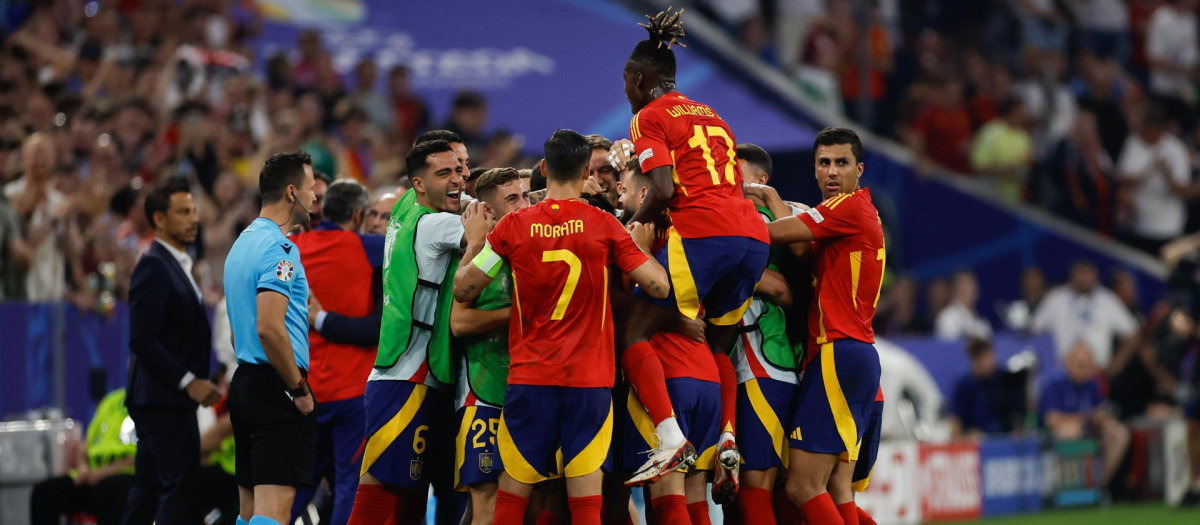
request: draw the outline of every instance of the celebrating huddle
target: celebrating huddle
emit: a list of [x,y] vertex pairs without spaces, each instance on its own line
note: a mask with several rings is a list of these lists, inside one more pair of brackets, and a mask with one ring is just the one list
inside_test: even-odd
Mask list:
[[[853,505],[853,490],[866,488],[878,436],[880,370],[871,324],[886,261],[881,224],[868,190],[857,185],[863,169],[861,142],[851,130],[833,127],[819,132],[814,148],[816,176],[826,200],[812,209],[785,202],[768,186],[771,158],[758,146],[736,144],[733,132],[715,110],[676,91],[673,47],[684,34],[678,14],[667,11],[645,23],[650,38],[637,43],[624,68],[625,91],[633,111],[629,139],[616,142],[561,129],[547,139],[538,172],[546,179],[544,198],[534,206],[518,169],[493,168],[472,181],[474,202],[465,197],[469,167],[465,147],[449,133],[416,143],[405,160],[413,187],[396,202],[387,229],[382,266],[382,306],[377,356],[365,388],[365,428],[359,483],[348,523],[416,523],[424,513],[431,478],[452,469],[456,490],[469,492],[468,519],[474,523],[576,523],[626,523],[632,487],[647,487],[658,524],[708,524],[706,493],[745,523],[849,523],[874,523]],[[779,261],[812,258],[813,297],[807,315],[807,341],[791,345],[783,308],[792,306],[792,290]],[[242,476],[242,462],[257,468],[275,436],[241,429],[235,417],[242,494],[284,479]],[[598,158],[616,171],[615,184],[588,175]],[[292,399],[310,397],[304,379],[282,378]],[[287,279],[304,276],[301,258],[288,252]],[[586,193],[617,207],[622,220],[583,199]],[[241,516],[263,515],[252,496]],[[258,285],[258,294],[278,291]],[[456,420],[447,416],[452,399]]]

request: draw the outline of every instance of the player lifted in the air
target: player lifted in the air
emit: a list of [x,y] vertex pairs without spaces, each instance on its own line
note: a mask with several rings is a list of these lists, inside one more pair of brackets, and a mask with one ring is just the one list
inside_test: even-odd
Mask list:
[[[671,47],[684,33],[678,14],[666,11],[649,20],[649,38],[636,44],[624,67],[624,89],[634,114],[629,131],[641,169],[651,181],[645,199],[631,220],[641,223],[654,221],[667,210],[671,222],[667,244],[655,257],[669,272],[672,288],[667,299],[651,299],[642,291],[635,292],[647,301],[633,301],[621,334],[622,364],[654,424],[659,443],[645,464],[630,478],[631,485],[651,482],[696,460],[695,448],[687,441],[673,416],[662,367],[650,338],[679,312],[695,320],[703,308],[708,323],[707,340],[718,362],[723,399],[734,399],[737,380],[728,355],[738,335],[738,323],[749,305],[755,286],[766,267],[770,249],[767,228],[751,203],[743,196],[741,171],[736,160],[735,137],[727,124],[707,105],[693,101],[675,90],[676,63]],[[735,469],[740,460],[734,444],[732,421],[724,422],[719,442],[717,468]]]
[[498,447],[504,465],[495,502],[495,524],[522,524],[533,484],[564,475],[574,524],[600,524],[602,469],[608,465],[613,423],[611,390],[615,374],[612,318],[608,290],[610,266],[616,265],[655,298],[667,296],[666,271],[646,254],[653,236],[651,225],[630,224],[634,239],[614,217],[579,199],[593,150],[584,137],[572,130],[559,130],[546,141],[542,170],[547,176],[547,197],[540,204],[510,213],[497,223],[483,246],[469,238],[464,260],[455,277],[454,299],[461,302],[472,302],[509,263],[513,284],[513,310],[509,332],[508,385],[498,431]]

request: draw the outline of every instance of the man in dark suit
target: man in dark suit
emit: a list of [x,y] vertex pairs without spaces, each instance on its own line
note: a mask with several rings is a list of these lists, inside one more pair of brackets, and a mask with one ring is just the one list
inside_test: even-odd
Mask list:
[[192,259],[184,250],[196,239],[198,224],[196,208],[188,187],[183,181],[174,181],[152,191],[145,199],[145,214],[155,229],[156,240],[138,262],[132,276],[130,292],[130,355],[126,404],[136,427],[138,442],[135,464],[135,480],[126,507],[123,521],[126,525],[173,524],[199,524],[202,519],[197,501],[199,497],[200,441],[196,414],[197,404],[208,406],[219,400],[222,395],[216,385],[207,380],[210,365],[211,333],[200,290],[191,274]]

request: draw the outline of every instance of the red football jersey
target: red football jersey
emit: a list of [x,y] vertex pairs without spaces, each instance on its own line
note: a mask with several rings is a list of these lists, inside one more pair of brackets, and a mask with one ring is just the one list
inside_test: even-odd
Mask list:
[[689,378],[720,383],[720,378],[716,363],[709,346],[705,343],[697,342],[677,332],[659,332],[652,337],[651,342],[654,347],[663,367],[665,377],[669,379],[678,378]]
[[[868,343],[875,343],[872,323],[880,291],[886,259],[882,225],[868,189],[863,188],[849,194],[842,194],[828,199],[807,212],[797,215],[813,233],[815,254],[814,273],[815,289],[809,313],[809,325],[810,337],[815,337],[813,348],[840,339],[849,338]],[[810,361],[818,352],[809,352],[805,362]]]
[[511,319],[509,334],[509,384],[548,385],[579,387],[612,387],[615,374],[614,340],[611,309],[608,294],[609,267],[614,264],[627,273],[648,260],[616,218],[580,200],[546,200],[537,205],[507,214],[486,237],[493,251],[510,263],[514,285],[514,314]]
[[680,93],[672,92],[653,101],[636,114],[631,122],[630,134],[643,173],[664,166],[673,166],[675,193],[668,206],[669,214],[676,229],[683,238],[699,238],[721,236],[745,236],[769,243],[768,231],[752,203],[743,196],[743,179],[736,157],[736,141],[728,125],[708,106],[688,99]]

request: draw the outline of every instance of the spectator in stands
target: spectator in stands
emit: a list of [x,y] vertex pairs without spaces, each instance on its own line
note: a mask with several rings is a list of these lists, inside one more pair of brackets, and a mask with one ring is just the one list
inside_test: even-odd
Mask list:
[[30,501],[30,524],[35,525],[59,525],[63,515],[89,514],[95,518],[96,525],[120,525],[126,500],[133,483],[134,457],[137,448],[133,423],[124,405],[125,389],[118,389],[109,393],[100,401],[87,427],[86,438],[79,446],[74,470],[71,474],[48,479],[37,484],[33,489]]
[[64,299],[66,292],[66,282],[64,278],[66,270],[63,248],[65,226],[69,203],[67,197],[55,187],[51,175],[54,167],[55,151],[51,136],[41,133],[34,133],[22,144],[21,157],[24,175],[20,178],[3,186],[4,193],[16,214],[24,219],[21,228],[29,246],[33,251],[33,264],[25,276],[25,297],[32,301],[52,301]]
[[1005,321],[1009,329],[1019,331],[1029,330],[1033,314],[1044,297],[1047,289],[1044,275],[1040,268],[1034,266],[1026,268],[1022,273],[1020,285],[1021,291],[1021,298],[1009,305],[1005,313]]
[[1128,134],[1128,124],[1126,118],[1126,110],[1135,100],[1139,99],[1143,91],[1131,77],[1121,69],[1120,63],[1116,59],[1100,57],[1087,48],[1081,50],[1075,64],[1078,75],[1070,84],[1081,110],[1091,112],[1095,119],[1095,124],[1105,151],[1112,160],[1118,158]]
[[414,138],[429,127],[429,114],[424,102],[410,92],[410,70],[401,64],[391,68],[388,78],[388,96],[395,118],[397,135],[400,142],[407,145],[412,143]]
[[918,156],[918,168],[927,171],[931,169],[930,162],[961,174],[970,172],[968,155],[972,134],[969,114],[963,102],[963,88],[961,82],[954,78],[947,76],[941,80],[938,88],[932,94],[931,98],[918,112],[905,135],[905,141]]
[[370,122],[382,130],[392,130],[395,125],[396,114],[391,110],[387,98],[376,89],[377,77],[377,68],[374,61],[374,57],[367,55],[362,58],[355,67],[354,72],[355,83],[353,92],[348,95],[347,101],[363,109]]
[[894,337],[924,335],[930,334],[933,330],[933,325],[929,317],[920,312],[918,304],[919,284],[910,277],[904,276],[892,281],[884,292],[879,301],[874,320],[874,331],[881,336]]
[[458,134],[466,145],[471,158],[479,159],[483,158],[486,139],[483,132],[487,116],[487,103],[482,95],[473,91],[460,91],[454,96],[450,118],[441,128]]
[[[843,30],[838,32],[838,46],[843,51],[840,59],[842,96],[845,106],[845,113],[877,133],[885,133],[884,124],[890,126],[891,122],[883,122],[880,118],[880,105],[885,95],[886,77],[893,69],[893,51],[886,31],[880,22],[878,6],[869,7],[866,27],[860,28],[853,11],[853,3],[847,0],[837,0],[834,4],[845,8],[831,10],[830,16],[835,18],[834,23]],[[864,67],[862,46],[866,46],[867,63]]]
[[1030,136],[1027,130],[1029,119],[1023,102],[1013,97],[1003,100],[999,108],[1000,115],[978,130],[975,136],[970,155],[971,166],[977,174],[990,177],[999,196],[1011,202],[1016,202],[1020,199],[1023,186],[1032,162],[1032,145]]
[[1078,341],[1084,341],[1087,348],[1094,352],[1093,362],[1100,367],[1107,367],[1112,356],[1114,340],[1126,338],[1135,334],[1138,329],[1137,321],[1115,294],[1099,285],[1097,270],[1093,262],[1080,260],[1073,264],[1068,283],[1054,289],[1048,293],[1035,313],[1031,330],[1036,333],[1050,333],[1054,339],[1058,356],[1061,361]]
[[1064,373],[1049,382],[1042,390],[1039,402],[1039,413],[1046,428],[1056,440],[1074,440],[1092,437],[1101,439],[1104,471],[1104,485],[1108,484],[1123,459],[1129,444],[1131,433],[1128,427],[1118,421],[1105,405],[1106,398],[1096,364],[1093,360],[1094,351],[1088,347],[1087,343],[1081,340],[1074,343],[1066,356],[1064,363]]
[[0,191],[0,301],[9,300],[19,300],[24,298],[25,292],[24,274],[29,268],[33,259],[33,254],[22,234],[20,219],[15,212],[6,196]]
[[936,319],[940,312],[948,306],[951,300],[950,284],[946,278],[942,277],[936,277],[928,282],[925,289],[926,295],[926,313],[929,319]]
[[969,113],[971,117],[972,129],[977,131],[987,123],[1001,116],[1001,105],[1012,96],[1013,89],[1011,72],[1002,64],[987,61],[983,56],[977,53],[970,53],[964,60],[969,80],[969,86],[970,94],[967,105]]
[[1078,44],[1080,48],[1094,51],[1099,55],[1119,60],[1123,62],[1128,60],[1130,50],[1129,33],[1130,28],[1129,9],[1123,0],[1073,0],[1066,3],[1073,17],[1077,29]]
[[967,436],[978,438],[985,434],[1006,433],[1015,429],[1013,414],[1020,412],[1022,405],[1016,403],[1003,374],[999,372],[994,350],[989,340],[975,339],[967,342],[967,352],[970,359],[970,372],[955,382],[951,395],[949,418],[954,436]]
[[1194,77],[1200,64],[1200,41],[1197,36],[1197,21],[1194,11],[1194,0],[1166,0],[1152,13],[1146,33],[1145,49],[1150,68],[1149,92],[1170,114],[1182,119],[1183,133],[1190,133],[1195,121],[1192,114],[1196,105]]
[[1035,201],[1060,217],[1097,231],[1111,233],[1116,196],[1115,187],[1115,164],[1104,148],[1094,114],[1086,110],[1077,115],[1072,133],[1054,147],[1046,161],[1042,164],[1035,182],[1031,183],[1031,193]]
[[363,224],[362,233],[382,235],[386,233],[387,226],[391,216],[393,207],[400,197],[395,193],[387,192],[379,195],[371,204],[366,213],[366,219]]
[[1067,42],[1068,30],[1065,18],[1058,10],[1054,0],[1018,0],[1015,2],[1017,15],[1021,25],[1021,33],[1022,43],[1026,53],[1040,55],[1065,51]]
[[1067,67],[1066,57],[1063,53],[1056,51],[1047,53],[1027,53],[1024,68],[1024,77],[1014,85],[1014,94],[1023,101],[1029,114],[1035,116],[1031,124],[1032,136],[1035,146],[1034,157],[1037,161],[1045,158],[1051,148],[1066,136],[1071,130],[1077,111],[1077,104],[1072,92],[1065,82]]
[[978,282],[974,274],[968,270],[961,270],[955,273],[951,287],[951,302],[938,313],[935,321],[936,335],[941,339],[948,340],[967,339],[989,339],[992,335],[992,328],[989,322],[977,313],[976,309],[979,296]]
[[1167,242],[1183,234],[1186,219],[1186,201],[1192,192],[1191,160],[1186,145],[1174,134],[1167,130],[1169,116],[1163,106],[1151,105],[1146,109],[1137,131],[1128,137],[1118,162],[1118,173],[1121,180],[1121,188],[1130,203],[1133,216],[1124,239],[1127,243],[1155,256]]

